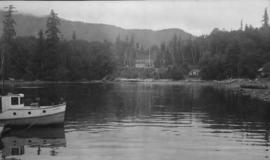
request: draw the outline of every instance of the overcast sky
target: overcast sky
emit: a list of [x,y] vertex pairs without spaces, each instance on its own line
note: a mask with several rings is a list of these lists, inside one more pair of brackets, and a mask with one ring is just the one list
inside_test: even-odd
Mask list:
[[25,13],[40,16],[47,15],[52,8],[59,16],[59,17],[71,20],[88,22],[93,23],[100,23],[116,25],[117,26],[128,29],[149,29],[158,30],[168,28],[180,28],[195,35],[208,34],[216,27],[222,29],[230,30],[239,28],[241,19],[243,19],[244,24],[250,24],[254,26],[260,26],[264,9],[269,6],[270,0],[180,0],[178,1],[81,1],[69,2],[43,1],[39,2],[31,1],[21,1],[17,2],[13,1],[1,1],[0,4],[1,8],[10,4],[14,5],[19,13]]

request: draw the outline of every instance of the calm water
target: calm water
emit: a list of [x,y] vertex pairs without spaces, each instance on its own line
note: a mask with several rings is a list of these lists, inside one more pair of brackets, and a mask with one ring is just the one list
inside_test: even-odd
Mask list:
[[25,93],[26,103],[37,96],[41,97],[41,103],[45,104],[59,100],[62,96],[67,102],[66,120],[64,126],[40,128],[35,127],[29,128],[12,129],[1,138],[2,153],[7,159],[11,158],[27,160],[47,159],[106,160],[210,160],[249,160],[270,159],[269,143],[270,123],[270,105],[268,104],[235,95],[230,92],[197,85],[174,85],[139,83],[117,83],[113,84],[60,85],[51,85],[36,87],[21,87],[14,90]]

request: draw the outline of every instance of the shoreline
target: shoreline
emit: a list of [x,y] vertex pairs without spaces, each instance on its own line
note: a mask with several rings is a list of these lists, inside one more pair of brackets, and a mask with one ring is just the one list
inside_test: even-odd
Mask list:
[[[102,80],[80,81],[11,81],[9,80],[5,81],[5,86],[13,87],[22,86],[33,86],[37,85],[56,84],[81,84],[102,83],[149,83],[153,84],[172,85],[195,85],[193,84],[200,85],[211,86],[217,88],[222,88],[234,91],[235,93],[239,93],[242,95],[246,96],[267,102],[270,102],[270,81],[268,80],[259,80],[237,79],[230,79],[218,81],[217,80],[209,81],[194,79],[190,79],[174,81],[169,79],[157,79],[159,80],[151,79],[134,79],[118,78],[114,80]],[[245,88],[240,87],[244,84],[257,84],[266,86],[267,87],[263,89]]]
[[[230,80],[226,80],[220,81],[215,82],[220,86],[226,89],[228,89],[234,91],[235,93],[239,93],[244,96],[248,96],[252,98],[260,100],[266,102],[270,102],[270,81],[268,80],[257,80],[239,79],[234,79]],[[244,85],[253,85],[264,86],[264,88],[250,88],[240,87]]]

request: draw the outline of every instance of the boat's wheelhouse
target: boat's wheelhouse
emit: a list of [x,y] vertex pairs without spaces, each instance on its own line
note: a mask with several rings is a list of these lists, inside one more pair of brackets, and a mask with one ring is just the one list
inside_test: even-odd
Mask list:
[[0,113],[1,113],[9,109],[14,109],[23,108],[24,106],[24,94],[6,94],[8,95],[1,96],[0,101]]

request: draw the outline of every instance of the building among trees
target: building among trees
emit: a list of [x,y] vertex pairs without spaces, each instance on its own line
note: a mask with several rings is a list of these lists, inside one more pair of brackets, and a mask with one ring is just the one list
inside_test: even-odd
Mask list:
[[188,77],[199,77],[200,69],[196,68],[198,69],[192,69],[190,70],[188,75],[190,76]]
[[154,60],[152,59],[151,58],[150,52],[149,55],[141,54],[137,54],[135,64],[135,68],[153,68],[154,66]]
[[270,77],[270,62],[267,63],[262,66],[264,67],[259,68],[258,73],[259,71],[260,77],[265,77],[263,78]]

